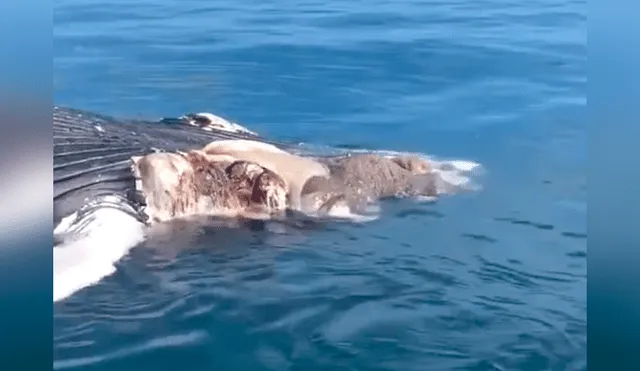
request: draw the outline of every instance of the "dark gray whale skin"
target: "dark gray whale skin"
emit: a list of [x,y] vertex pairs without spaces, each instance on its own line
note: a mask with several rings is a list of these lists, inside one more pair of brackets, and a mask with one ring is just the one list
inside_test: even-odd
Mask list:
[[116,203],[109,206],[121,209],[142,218],[137,212],[137,196],[135,190],[135,180],[131,171],[131,156],[142,155],[155,150],[173,151],[200,148],[212,141],[228,139],[249,139],[270,143],[285,150],[289,145],[246,134],[239,134],[220,131],[205,131],[198,127],[187,125],[179,119],[165,119],[158,121],[133,120],[117,118],[66,107],[53,106],[53,182],[54,226],[58,224],[64,217],[78,211],[90,201],[98,199],[102,196],[119,196],[125,203]]

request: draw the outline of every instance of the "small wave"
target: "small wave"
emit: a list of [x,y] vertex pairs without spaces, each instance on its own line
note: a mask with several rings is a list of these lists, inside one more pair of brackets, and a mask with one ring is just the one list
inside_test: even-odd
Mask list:
[[70,369],[91,366],[120,359],[131,356],[150,352],[157,349],[180,348],[184,348],[203,343],[209,336],[203,331],[193,331],[186,333],[169,335],[164,337],[160,337],[149,340],[137,345],[121,349],[108,353],[81,358],[54,361],[53,366],[54,370]]
[[379,218],[381,209],[377,204],[370,204],[365,206],[365,210],[361,213],[355,213],[347,205],[333,207],[327,214],[319,213],[313,213],[309,212],[305,213],[307,216],[321,220],[323,219],[346,220],[357,223],[365,223],[374,221]]

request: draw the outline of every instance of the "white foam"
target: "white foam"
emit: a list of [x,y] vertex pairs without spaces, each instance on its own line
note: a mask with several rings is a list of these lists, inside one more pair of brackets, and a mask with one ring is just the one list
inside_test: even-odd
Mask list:
[[369,214],[369,215],[353,213],[347,205],[338,205],[331,208],[327,215],[332,218],[352,221],[353,222],[364,223],[373,221],[379,218],[379,214]]
[[439,194],[453,194],[468,191],[477,191],[481,190],[481,186],[475,181],[476,176],[482,174],[483,170],[482,165],[474,161],[464,160],[438,160],[426,157],[431,161],[433,168],[433,173],[438,174],[440,178],[436,188]]
[[101,206],[93,211],[82,220],[77,219],[78,213],[75,213],[59,224],[54,233],[67,236],[66,240],[60,245],[53,249],[54,293],[53,298],[54,302],[62,300],[82,289],[95,284],[115,271],[114,264],[127,254],[130,249],[144,240],[145,236],[145,225],[131,215],[121,210]]
[[476,163],[476,162],[460,160],[451,160],[453,161],[448,161],[447,163],[452,166],[456,169],[460,171],[466,172],[470,172],[479,168],[480,164]]
[[363,214],[353,212],[349,206],[345,204],[339,203],[329,208],[327,211],[301,211],[310,218],[324,219],[328,218],[338,220],[345,220],[358,223],[364,223],[373,221],[379,218],[381,209],[379,205],[375,204],[369,204],[365,206],[365,209]]
[[471,180],[467,177],[463,176],[458,173],[454,171],[442,171],[436,169],[432,171],[441,175],[441,179],[447,183],[451,185],[459,187],[463,186]]
[[424,203],[433,202],[437,200],[437,197],[431,196],[416,196],[414,199],[418,202]]

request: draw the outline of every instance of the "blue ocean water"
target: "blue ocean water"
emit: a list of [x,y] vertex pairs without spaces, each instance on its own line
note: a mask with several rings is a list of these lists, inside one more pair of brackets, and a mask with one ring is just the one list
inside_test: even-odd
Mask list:
[[301,1],[101,1],[57,0],[54,12],[55,103],[107,114],[154,118],[208,110],[274,138],[332,145],[419,152],[480,162],[484,168],[482,191],[445,198],[433,204],[386,203],[382,219],[366,225],[335,225],[278,236],[259,230],[208,229],[199,234],[183,233],[183,244],[157,242],[135,249],[119,263],[117,273],[54,306],[54,369],[95,370],[586,370],[586,1],[441,0],[392,2],[347,0],[339,2]]

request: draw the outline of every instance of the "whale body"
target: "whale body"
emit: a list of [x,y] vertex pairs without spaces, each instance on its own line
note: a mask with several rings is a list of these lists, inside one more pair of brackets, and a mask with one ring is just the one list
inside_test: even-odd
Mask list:
[[[270,141],[245,131],[236,133],[213,129],[203,130],[199,127],[186,124],[177,119],[153,121],[121,119],[65,107],[53,107],[53,181],[54,225],[58,225],[64,217],[73,213],[93,199],[105,196],[120,197],[124,200],[135,200],[135,180],[130,168],[130,159],[134,156],[139,156],[156,151],[175,151],[201,148],[204,144],[225,139],[244,139],[264,142],[285,149],[290,146],[286,144]],[[121,209],[130,212],[128,208]]]
[[218,128],[225,123],[217,116],[215,126],[208,126],[205,130],[200,126],[185,122],[185,118],[157,120],[132,120],[112,117],[66,107],[53,106],[53,158],[54,260],[54,302],[68,297],[82,288],[92,285],[115,271],[115,263],[132,248],[144,241],[146,232],[144,214],[140,212],[139,195],[136,191],[136,180],[131,169],[132,157],[160,151],[184,151],[200,148],[205,144],[218,140],[241,139],[259,141],[285,149],[288,145],[264,139],[247,130],[238,130],[237,123],[225,128]]
[[[311,216],[365,221],[377,218],[378,208],[369,209],[370,203],[384,198],[407,197],[432,198],[441,194],[452,194],[464,189],[470,180],[468,173],[479,164],[467,169],[455,162],[438,162],[415,155],[374,151],[325,155],[301,155],[305,151],[298,145],[275,141],[214,115],[204,114],[189,115],[174,119],[150,120],[135,120],[112,117],[66,107],[54,107],[53,111],[54,301],[60,300],[114,272],[116,263],[131,249],[145,240],[151,216],[143,211],[151,193],[138,186],[135,169],[141,158],[154,159],[154,153],[164,152],[168,154],[199,153],[206,158],[229,158],[262,167],[264,200],[286,200],[280,193],[289,194],[288,207]],[[199,182],[212,174],[209,169],[191,180]],[[170,172],[157,178],[161,180],[183,175]],[[160,181],[150,188],[165,191]],[[207,209],[212,204],[195,202]],[[281,177],[282,185],[278,185],[275,175]],[[276,201],[276,209],[286,202]]]

